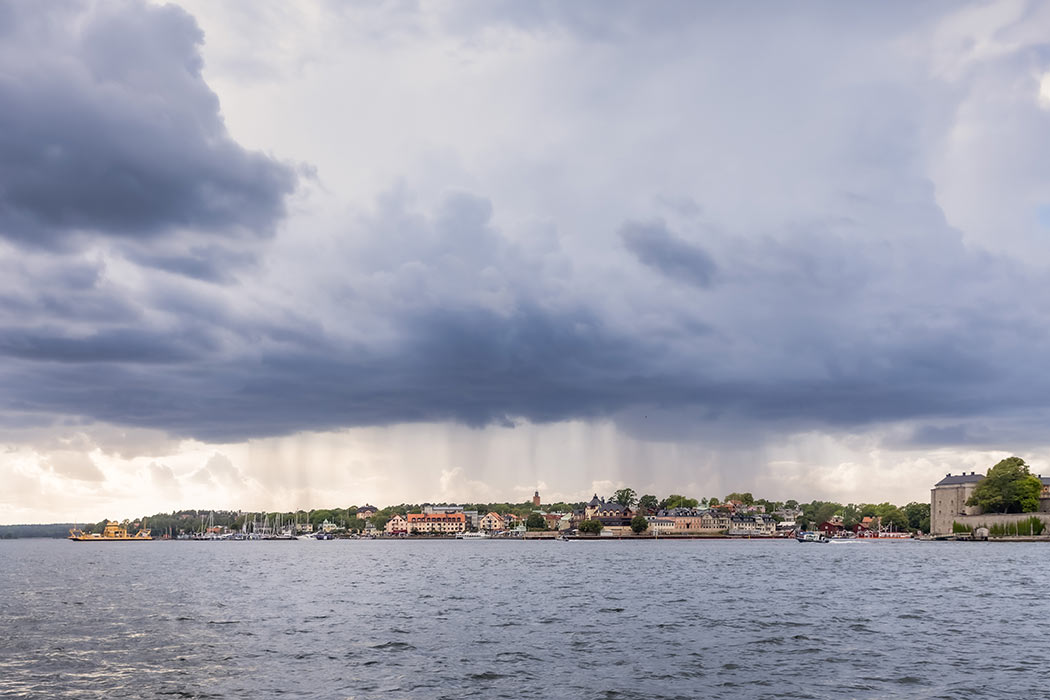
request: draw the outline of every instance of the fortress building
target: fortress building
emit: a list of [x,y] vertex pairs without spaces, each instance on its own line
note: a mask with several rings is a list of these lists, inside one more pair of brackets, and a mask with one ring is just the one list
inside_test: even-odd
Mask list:
[[971,472],[958,475],[947,474],[943,479],[936,483],[931,491],[931,534],[935,535],[948,534],[952,533],[952,525],[958,516],[969,515],[977,515],[981,513],[981,509],[974,506],[966,506],[965,504],[984,475]]

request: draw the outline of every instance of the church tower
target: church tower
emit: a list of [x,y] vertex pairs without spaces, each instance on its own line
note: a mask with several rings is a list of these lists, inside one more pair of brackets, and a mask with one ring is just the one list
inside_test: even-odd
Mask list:
[[541,502],[540,496],[537,489],[534,494],[532,501],[533,505],[538,508],[540,506]]

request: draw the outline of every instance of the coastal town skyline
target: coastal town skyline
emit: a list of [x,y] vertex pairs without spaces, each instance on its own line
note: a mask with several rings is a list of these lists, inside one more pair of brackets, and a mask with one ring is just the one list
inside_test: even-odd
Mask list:
[[436,536],[452,537],[470,533],[507,537],[544,537],[541,533],[564,535],[712,537],[802,537],[810,527],[825,533],[874,538],[929,534],[932,504],[913,502],[900,506],[888,503],[778,502],[755,496],[749,492],[734,492],[721,497],[692,498],[681,494],[670,494],[662,498],[623,487],[607,497],[594,494],[585,502],[544,502],[538,489],[528,501],[480,503],[403,503],[379,507],[369,504],[279,512],[183,509],[124,519],[106,518],[98,522],[40,525],[0,526],[0,538],[64,536],[62,529],[68,526],[71,539],[96,538],[101,532],[116,533],[109,539],[130,537],[160,539],[232,540],[261,539],[267,540]]
[[1035,471],[1050,473],[1047,313],[1041,302],[1050,277],[1050,141],[1050,6],[1037,3],[703,6],[680,2],[375,3],[76,1],[6,4],[0,14],[0,415],[0,523],[66,521],[80,514],[158,512],[183,506],[291,509],[312,503],[435,499],[480,501],[540,489],[571,501],[627,485],[649,492],[723,493],[742,489],[782,499],[916,501],[946,472],[981,471],[1009,454],[1023,454]]

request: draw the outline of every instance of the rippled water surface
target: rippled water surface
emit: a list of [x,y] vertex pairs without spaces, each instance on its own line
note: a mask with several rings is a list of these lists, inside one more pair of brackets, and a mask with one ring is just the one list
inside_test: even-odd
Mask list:
[[75,543],[64,541],[0,541],[0,697],[65,698],[381,698],[882,698],[1045,697],[1050,691],[1050,658],[1045,635],[1050,545],[881,542],[817,545],[787,541],[629,542],[412,541]]

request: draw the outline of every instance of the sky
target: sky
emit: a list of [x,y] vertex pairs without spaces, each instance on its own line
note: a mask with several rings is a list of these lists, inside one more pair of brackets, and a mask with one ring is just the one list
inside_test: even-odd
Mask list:
[[590,1],[316,2],[186,0],[176,3],[63,1],[0,6],[0,523],[91,521],[187,508],[267,510],[431,501],[523,501],[538,488],[545,501],[581,500],[628,485],[640,493],[722,497],[737,490],[776,500],[923,501],[944,473],[986,469],[1010,453],[1049,473],[1050,375],[1043,369],[1050,352],[1050,4],[1037,2],[731,3]]

